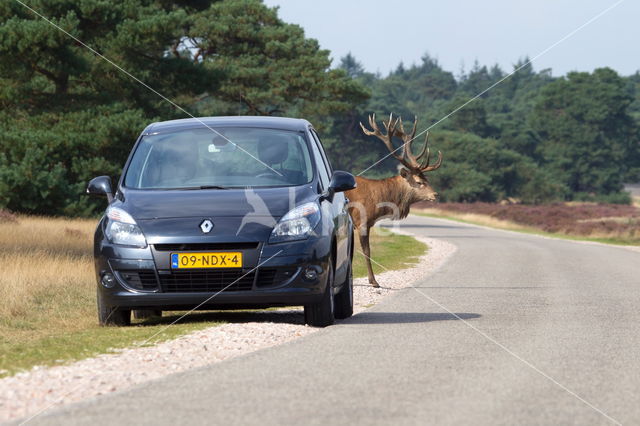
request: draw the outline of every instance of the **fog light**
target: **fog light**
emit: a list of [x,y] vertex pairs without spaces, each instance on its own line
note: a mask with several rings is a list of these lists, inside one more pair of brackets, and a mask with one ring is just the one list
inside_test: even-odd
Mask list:
[[307,267],[304,271],[304,278],[307,280],[312,281],[316,279],[317,279],[317,272],[314,268],[310,267]]
[[103,286],[107,288],[111,288],[114,287],[115,283],[115,279],[113,275],[109,273],[107,273],[102,276],[101,282]]

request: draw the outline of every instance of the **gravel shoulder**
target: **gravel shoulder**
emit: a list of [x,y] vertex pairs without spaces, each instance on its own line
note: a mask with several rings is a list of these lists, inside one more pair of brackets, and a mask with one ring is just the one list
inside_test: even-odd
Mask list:
[[[301,308],[275,311],[251,312],[236,312],[220,315],[222,319],[228,319],[230,323],[196,332],[152,346],[125,349],[113,354],[106,354],[65,365],[52,367],[38,367],[0,380],[0,421],[8,421],[36,414],[42,410],[125,389],[149,380],[218,362],[296,339],[313,333],[319,330],[304,325]],[[354,314],[362,312],[390,294],[435,271],[456,251],[454,244],[430,238],[416,237],[429,246],[428,252],[422,256],[415,267],[394,271],[389,271],[376,275],[382,287],[377,289],[370,287],[366,278],[354,279]]]

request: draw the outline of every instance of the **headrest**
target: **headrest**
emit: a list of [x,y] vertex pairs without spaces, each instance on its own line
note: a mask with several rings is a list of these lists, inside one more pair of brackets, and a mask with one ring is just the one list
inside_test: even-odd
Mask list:
[[171,163],[183,165],[195,164],[197,160],[198,154],[197,146],[193,143],[185,142],[167,145],[165,146],[163,152],[164,161]]
[[284,162],[288,156],[288,145],[286,137],[279,135],[266,135],[261,137],[258,144],[258,156],[261,161],[270,166]]

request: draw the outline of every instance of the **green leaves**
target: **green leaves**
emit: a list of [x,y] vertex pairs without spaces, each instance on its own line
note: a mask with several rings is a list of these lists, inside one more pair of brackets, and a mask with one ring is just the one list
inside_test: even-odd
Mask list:
[[598,194],[605,194],[621,191],[624,177],[632,170],[638,166],[638,128],[627,111],[632,100],[626,89],[624,80],[610,68],[596,69],[592,74],[575,72],[546,86],[542,92],[530,119],[531,125],[536,132],[540,142],[537,151],[541,158],[543,166],[564,183],[571,191]]
[[330,121],[325,117],[347,111],[368,97],[367,90],[340,70],[331,70],[329,52],[320,49],[317,40],[305,38],[302,28],[282,22],[275,11],[257,0],[192,1],[152,0],[127,0],[116,2],[101,0],[32,0],[28,5],[144,83],[140,83],[16,2],[3,2],[0,6],[0,206],[31,213],[85,215],[99,211],[105,204],[82,196],[86,182],[92,177],[106,174],[116,179],[140,130],[153,121],[185,117],[184,113],[157,94],[154,90],[195,115],[256,114],[300,115],[310,119],[317,118],[321,127]]
[[[385,78],[364,72],[351,54],[342,60],[342,67],[371,89],[372,96],[368,104],[352,111],[347,117],[335,119],[330,149],[339,166],[359,172],[372,164],[371,156],[381,158],[388,153],[379,142],[363,137],[357,126],[358,121],[366,121],[366,115],[374,111],[382,118],[391,112],[411,121],[416,114],[420,120],[419,131],[431,127],[433,149],[443,150],[445,158],[443,166],[432,174],[434,186],[446,201],[497,201],[509,197],[532,203],[570,199],[590,193],[592,198],[605,194],[617,194],[622,188],[622,182],[640,180],[640,133],[638,125],[640,118],[640,78],[637,74],[625,80],[610,69],[599,69],[591,73],[570,73],[566,78],[554,79],[549,69],[535,72],[526,57],[514,65],[515,74],[509,76],[497,66],[487,68],[476,63],[468,73],[463,72],[455,79],[426,54],[421,63],[407,67],[401,64]],[[387,159],[366,173],[371,177],[386,176],[396,172],[397,161]]]
[[88,199],[83,196],[86,183],[90,178],[104,174],[117,178],[138,133],[149,121],[140,110],[127,110],[121,104],[108,107],[98,107],[92,110],[60,114],[54,113],[43,113],[33,117],[27,116],[17,117],[4,113],[0,117],[0,206],[13,210],[41,214],[88,215],[103,207],[103,202]]
[[210,8],[194,18],[189,37],[194,46],[194,57],[202,61],[206,68],[225,74],[224,82],[216,93],[209,93],[211,99],[199,105],[201,111],[206,114],[300,115],[310,114],[318,116],[347,110],[356,102],[361,102],[368,97],[367,91],[341,71],[329,69],[331,63],[328,51],[320,49],[317,40],[305,38],[303,29],[298,26],[284,23],[278,18],[275,9],[268,8],[258,0],[229,0],[214,3]]
[[[335,167],[359,173],[389,153],[381,143],[364,136],[357,124],[374,111],[382,118],[392,112],[410,121],[419,116],[421,132],[508,75],[496,65],[489,68],[475,64],[468,73],[454,74],[442,68],[434,58],[426,54],[417,65],[401,65],[386,77],[366,72],[353,55],[344,57],[339,68],[331,68],[330,52],[321,49],[317,41],[306,37],[301,27],[283,22],[275,10],[256,0],[122,0],[31,0],[28,4],[55,23],[194,115],[259,114],[298,116],[311,120],[320,131]],[[138,133],[151,121],[185,117],[184,113],[16,2],[0,2],[0,207],[35,213],[88,215],[99,210],[103,204],[80,196],[88,179],[105,173],[116,178]],[[640,178],[639,122],[640,118],[640,76],[624,79],[608,68],[554,79],[548,69],[537,72],[529,64],[433,128],[432,149],[444,151],[444,166],[430,175],[443,198],[457,201],[494,200],[511,197],[533,202],[620,191],[622,180]],[[388,158],[366,173],[371,177],[395,174],[398,161]],[[528,62],[525,57],[514,68]]]
[[564,189],[562,185],[554,182],[529,158],[504,147],[496,139],[482,138],[468,133],[452,132],[439,132],[432,137],[432,143],[446,155],[440,170],[428,174],[430,179],[444,201],[470,202],[477,201],[497,201],[511,197],[527,202],[538,202],[547,201],[563,194]]

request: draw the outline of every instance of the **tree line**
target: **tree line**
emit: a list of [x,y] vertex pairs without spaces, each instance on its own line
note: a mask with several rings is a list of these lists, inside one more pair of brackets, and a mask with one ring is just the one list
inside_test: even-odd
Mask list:
[[[0,4],[0,207],[22,212],[63,215],[93,215],[104,206],[81,195],[89,178],[106,173],[116,179],[136,136],[151,121],[210,115],[278,115],[308,118],[319,130],[335,167],[359,173],[388,153],[380,142],[364,136],[357,124],[374,111],[383,117],[391,111],[409,121],[418,115],[421,131],[507,75],[501,68],[476,65],[469,71],[456,76],[426,54],[419,65],[399,66],[386,77],[368,72],[349,54],[332,67],[329,51],[321,49],[316,40],[305,37],[302,27],[281,21],[276,10],[257,0],[126,0],[118,3],[95,0],[32,0],[29,5],[82,43],[71,38],[15,1]],[[587,199],[626,201],[620,184],[639,179],[640,74],[623,78],[608,68],[554,78],[548,70],[536,71],[528,65],[432,129],[432,146],[445,154],[444,165],[431,177],[435,188],[449,201],[496,201],[510,197],[533,203],[556,200]],[[374,177],[395,173],[395,160],[388,159],[363,174]],[[109,58],[131,76],[103,60]]]
[[[629,202],[629,196],[622,191],[624,182],[634,182],[640,180],[640,73],[623,78],[610,68],[597,69],[592,72],[573,72],[561,77],[553,77],[550,70],[535,71],[526,57],[513,65],[515,73],[511,76],[497,65],[489,67],[475,63],[471,70],[456,75],[443,69],[433,57],[424,54],[421,63],[407,67],[401,64],[385,78],[365,71],[351,54],[341,59],[340,67],[370,90],[371,98],[360,108],[354,109],[355,121],[363,120],[368,112],[383,114],[392,111],[411,120],[416,114],[422,122],[421,130],[431,127],[433,146],[445,154],[444,164],[431,178],[445,201],[498,201],[511,198],[530,203],[569,200],[587,200],[609,202]],[[372,150],[363,161],[357,156],[341,156],[342,166],[348,169],[364,169],[373,159],[385,153],[385,149],[369,145]],[[357,127],[347,124],[343,129],[343,136],[335,142],[336,151],[353,140],[366,141]],[[370,174],[391,171],[395,164],[389,160]]]

